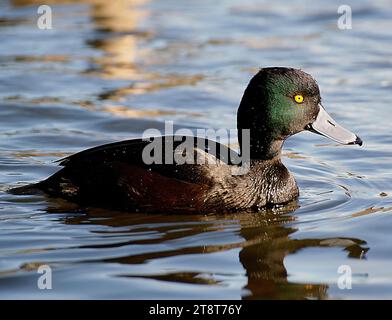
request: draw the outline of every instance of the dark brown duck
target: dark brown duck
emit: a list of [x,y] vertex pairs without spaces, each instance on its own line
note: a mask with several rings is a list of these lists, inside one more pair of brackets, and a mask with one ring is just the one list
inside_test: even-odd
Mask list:
[[[281,151],[284,141],[290,136],[305,130],[315,132],[343,144],[354,144],[363,145],[361,139],[335,122],[322,107],[319,89],[315,80],[308,74],[300,70],[289,68],[276,67],[262,69],[252,78],[245,91],[237,113],[237,125],[240,144],[240,155],[244,155],[244,146],[242,140],[243,129],[249,129],[249,140],[246,146],[249,150],[248,169],[244,175],[232,174],[239,164],[233,164],[230,157],[223,157],[221,152],[211,153],[209,141],[204,139],[202,145],[199,140],[193,139],[192,156],[215,158],[215,162],[211,164],[167,163],[160,164],[154,163],[146,164],[142,155],[144,150],[153,140],[134,139],[100,146],[83,151],[61,160],[60,164],[63,168],[47,179],[35,184],[13,189],[11,193],[24,194],[40,190],[53,197],[60,197],[84,205],[103,207],[129,211],[158,212],[195,212],[202,213],[247,210],[257,210],[263,207],[286,203],[298,197],[299,191],[294,177],[281,162]],[[164,136],[161,140],[163,150],[167,143],[173,143],[173,152],[187,137]],[[216,143],[216,150],[227,150],[229,155],[235,155],[234,151]]]

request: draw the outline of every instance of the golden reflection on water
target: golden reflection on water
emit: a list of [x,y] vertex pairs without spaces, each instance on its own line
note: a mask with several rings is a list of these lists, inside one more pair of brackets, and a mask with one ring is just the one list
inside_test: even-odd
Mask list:
[[[139,7],[142,4],[148,2],[148,0],[121,0],[117,1],[86,1],[91,4],[90,16],[95,25],[96,31],[109,34],[109,36],[89,41],[88,44],[104,52],[104,56],[93,59],[93,62],[99,66],[97,71],[99,76],[110,79],[130,79],[128,80],[144,79],[149,77],[137,67],[136,63],[137,58],[145,54],[137,45],[138,38],[143,38],[151,36],[149,33],[138,31],[138,27],[141,21],[148,15],[148,11]],[[90,74],[94,74],[92,70]]]
[[[137,41],[138,37],[148,37],[149,34],[138,31],[138,27],[141,21],[148,15],[148,11],[139,6],[148,2],[148,0],[114,0],[110,1],[102,0],[83,0],[79,1],[65,0],[50,0],[45,2],[47,5],[56,4],[62,4],[81,3],[89,5],[89,14],[94,25],[94,29],[98,32],[103,33],[107,33],[108,37],[101,37],[89,41],[88,44],[104,52],[103,57],[92,58],[93,62],[99,65],[97,71],[99,75],[106,78],[121,79],[142,79],[147,77],[139,70],[135,64],[137,57],[143,55],[143,52],[139,52]],[[41,0],[13,0],[15,6],[21,5],[42,4]]]
[[368,208],[367,208],[358,212],[352,214],[351,216],[353,217],[357,217],[366,215],[373,214],[381,212],[388,212],[392,210],[392,207],[370,207]]
[[143,81],[133,83],[132,85],[114,90],[104,91],[100,96],[101,99],[106,100],[119,101],[123,101],[127,95],[132,95],[150,93],[156,91],[173,87],[181,86],[186,85],[195,85],[205,77],[201,75],[180,75],[174,74],[162,75],[155,73],[149,73]]
[[150,117],[155,117],[171,115],[181,115],[181,114],[190,116],[195,117],[201,117],[202,115],[195,112],[182,112],[167,110],[150,110],[130,109],[129,107],[117,105],[104,105],[101,110],[121,117],[140,118]]
[[[44,63],[50,62],[65,63],[75,58],[87,59],[90,63],[90,68],[80,71],[84,75],[110,80],[129,80],[129,85],[124,85],[102,92],[97,99],[112,101],[116,103],[126,101],[127,96],[144,94],[179,86],[193,86],[205,78],[202,74],[190,75],[172,74],[163,74],[151,71],[143,67],[144,63],[153,64],[160,64],[159,60],[147,50],[138,45],[138,41],[151,39],[154,35],[154,30],[140,30],[141,22],[151,13],[143,7],[149,0],[114,0],[110,1],[102,0],[49,0],[44,3],[50,5],[80,3],[89,5],[89,13],[93,26],[95,37],[84,40],[86,45],[94,48],[104,54],[100,56],[88,57],[71,57],[64,55],[23,56],[16,57],[18,62],[31,62],[36,61]],[[59,101],[47,100],[47,96],[28,100],[32,104],[48,103],[75,103],[82,107],[111,113],[115,115],[139,118],[144,117],[155,117],[167,114],[168,111],[158,110],[124,110],[124,106],[117,106],[109,105],[102,108],[94,105],[93,101],[71,101],[64,99]],[[42,5],[42,0],[13,0],[11,4],[15,6]],[[10,97],[21,102],[26,102],[18,97]],[[53,9],[54,19],[56,13]]]

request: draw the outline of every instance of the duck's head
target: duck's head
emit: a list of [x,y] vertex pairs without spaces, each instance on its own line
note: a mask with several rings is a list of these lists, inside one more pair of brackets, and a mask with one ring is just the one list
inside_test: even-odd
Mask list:
[[275,157],[279,154],[284,140],[290,136],[302,131],[307,130],[323,135],[337,142],[344,144],[355,144],[362,145],[362,141],[358,136],[339,125],[328,114],[322,106],[319,88],[315,80],[308,74],[298,69],[279,67],[261,69],[251,80],[244,93],[237,115],[237,124],[239,131],[240,145],[242,136],[241,129],[250,129],[250,150],[251,158],[257,158],[266,159]]

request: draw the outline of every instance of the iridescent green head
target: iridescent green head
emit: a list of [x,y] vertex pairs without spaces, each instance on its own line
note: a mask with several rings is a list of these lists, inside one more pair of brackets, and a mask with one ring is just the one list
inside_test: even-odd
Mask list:
[[239,130],[239,136],[241,142],[241,129],[250,129],[250,149],[251,157],[267,159],[274,157],[279,153],[284,140],[288,137],[304,130],[310,130],[324,135],[336,141],[346,144],[361,144],[362,142],[357,136],[338,125],[325,111],[320,103],[321,99],[319,88],[315,80],[308,74],[298,69],[278,67],[263,68],[252,78],[245,91],[237,115],[237,126]]

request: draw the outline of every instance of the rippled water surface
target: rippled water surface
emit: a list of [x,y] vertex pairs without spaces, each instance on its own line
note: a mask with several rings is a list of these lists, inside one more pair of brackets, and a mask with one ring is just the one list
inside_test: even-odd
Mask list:
[[[211,298],[250,299],[273,298],[392,298],[392,150],[391,124],[392,72],[392,4],[388,1],[346,1],[353,10],[353,29],[340,31],[337,27],[339,1],[212,1],[86,0],[82,1],[48,0],[53,12],[53,30],[39,30],[36,26],[38,0],[1,0],[0,8],[0,298],[164,298]],[[57,170],[54,160],[92,146],[139,136],[148,128],[162,129],[165,120],[173,120],[176,127],[197,128],[235,128],[236,110],[246,84],[259,67],[277,65],[297,67],[311,73],[320,85],[325,107],[337,120],[360,135],[365,142],[363,147],[338,145],[320,136],[304,133],[292,137],[285,144],[283,161],[295,175],[301,191],[298,203],[272,211],[226,215],[147,215],[78,207],[73,204],[40,196],[14,196],[5,191],[11,187],[41,180]],[[42,264],[51,265],[53,272],[53,290],[39,290],[37,267]],[[337,284],[340,265],[349,265],[352,271],[352,290],[340,290]]]

